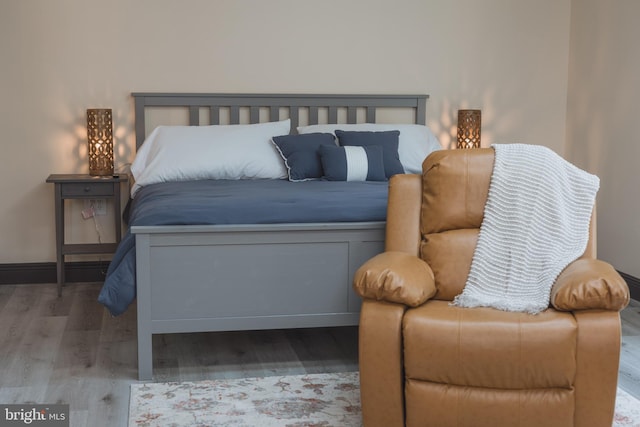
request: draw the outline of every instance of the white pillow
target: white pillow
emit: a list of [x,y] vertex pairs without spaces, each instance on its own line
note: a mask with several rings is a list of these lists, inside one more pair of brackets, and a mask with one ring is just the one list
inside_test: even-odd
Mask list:
[[331,133],[335,134],[335,130],[339,129],[347,131],[381,131],[400,130],[398,152],[400,161],[404,169],[405,173],[422,173],[422,163],[427,156],[433,151],[443,148],[435,136],[427,126],[412,124],[380,124],[364,123],[362,124],[325,124],[302,126],[297,128],[298,133],[303,134],[316,132]]
[[284,121],[244,125],[180,126],[160,126],[151,133],[139,150],[130,169],[136,181],[132,189],[132,198],[140,187],[158,182],[206,179],[281,179],[288,177],[283,160],[270,141],[272,137],[289,134],[290,128],[290,119]]

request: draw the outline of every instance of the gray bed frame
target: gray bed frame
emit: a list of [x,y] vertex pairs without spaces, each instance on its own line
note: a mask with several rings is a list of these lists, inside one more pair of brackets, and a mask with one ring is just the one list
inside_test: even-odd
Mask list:
[[[152,334],[358,325],[361,300],[352,290],[351,283],[354,272],[364,261],[382,251],[384,243],[384,222],[361,222],[357,223],[337,223],[241,225],[135,226],[130,228],[136,239],[138,366],[139,380],[151,380],[153,375]],[[306,124],[337,123],[346,116],[346,123],[375,122],[378,108],[413,109],[413,123],[425,124],[427,95],[321,95],[235,94],[134,93],[136,148],[140,147],[146,136],[146,112],[157,107],[186,108],[190,125],[201,125],[201,116],[209,115],[209,124],[220,124],[222,112],[226,112],[229,124],[239,124],[248,116],[248,123],[291,119],[291,129],[294,134],[302,116],[307,117]]]

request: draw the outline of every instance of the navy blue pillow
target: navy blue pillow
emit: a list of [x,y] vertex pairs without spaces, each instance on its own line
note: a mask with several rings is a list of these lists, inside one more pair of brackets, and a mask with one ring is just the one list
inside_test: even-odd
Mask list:
[[331,181],[386,181],[384,168],[382,147],[378,146],[357,146],[340,147],[336,146],[322,145],[319,149],[320,156],[324,173],[324,178]]
[[321,145],[327,145],[336,146],[334,136],[329,133],[312,133],[308,134],[277,136],[272,138],[272,141],[284,160],[288,173],[289,180],[295,182],[322,178],[323,172],[320,156],[318,150]]
[[382,147],[385,175],[388,178],[396,174],[404,174],[404,169],[399,158],[398,149],[400,132],[397,130],[373,132],[375,131],[350,131],[336,130],[335,132],[340,146],[368,146],[377,145]]

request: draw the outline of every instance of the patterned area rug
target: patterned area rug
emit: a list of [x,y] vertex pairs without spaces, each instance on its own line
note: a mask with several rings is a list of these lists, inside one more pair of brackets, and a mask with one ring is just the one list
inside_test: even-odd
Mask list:
[[616,400],[616,406],[614,418],[613,427],[624,427],[628,426],[633,427],[640,427],[640,402],[632,396],[627,393],[622,389],[618,388]]
[[286,427],[320,426],[325,427],[334,426],[338,427],[361,426],[358,373],[325,374],[173,383],[132,384],[129,420],[129,427],[181,426]]
[[[131,389],[129,427],[227,426],[240,427],[301,427],[306,426],[329,427],[357,427],[362,426],[357,372],[349,373],[323,374],[175,383],[160,383],[132,384]],[[619,388],[616,404],[616,413],[613,427],[640,427],[640,402]]]

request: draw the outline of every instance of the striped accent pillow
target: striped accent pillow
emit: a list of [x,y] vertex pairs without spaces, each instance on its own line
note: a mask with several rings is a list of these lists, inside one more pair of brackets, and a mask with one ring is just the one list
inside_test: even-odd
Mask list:
[[319,146],[319,152],[324,173],[324,178],[331,181],[386,181],[383,157],[382,147],[373,145],[369,146],[350,146],[342,147],[326,145]]
[[377,145],[382,148],[385,173],[387,179],[396,174],[404,174],[404,169],[399,159],[398,148],[398,144],[400,132],[396,130],[392,131],[370,132],[372,131],[345,131],[337,129],[335,133],[338,140],[339,146],[368,146]]

